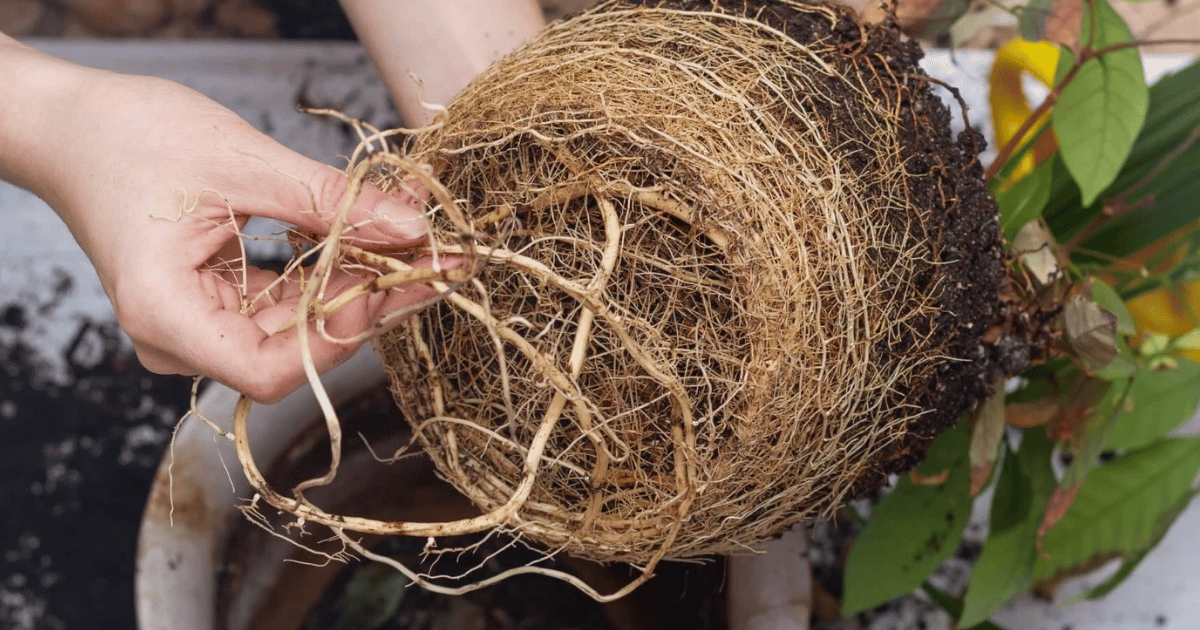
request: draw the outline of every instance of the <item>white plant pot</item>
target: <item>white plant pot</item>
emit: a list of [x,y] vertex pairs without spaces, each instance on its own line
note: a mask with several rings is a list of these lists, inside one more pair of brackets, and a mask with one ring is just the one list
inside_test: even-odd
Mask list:
[[[172,450],[165,455],[152,486],[139,535],[135,581],[136,611],[140,630],[213,630],[217,628],[218,581],[230,531],[242,516],[236,507],[250,499],[252,492],[240,468],[232,443],[218,436],[204,421],[192,416],[179,427]],[[249,435],[257,462],[272,462],[321,416],[311,387],[305,386],[274,405],[254,405],[249,418]],[[378,386],[385,378],[379,356],[366,349],[322,378],[335,406]],[[239,394],[228,388],[214,383],[199,398],[196,410],[225,430],[232,430],[232,416]],[[266,589],[270,583],[250,579],[238,598],[252,602],[257,594],[247,589]],[[241,630],[238,619],[230,619],[230,630]]]

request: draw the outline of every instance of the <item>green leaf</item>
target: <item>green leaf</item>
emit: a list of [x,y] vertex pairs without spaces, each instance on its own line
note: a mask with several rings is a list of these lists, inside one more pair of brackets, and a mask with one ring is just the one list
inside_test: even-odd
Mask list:
[[935,440],[925,460],[917,469],[921,475],[932,477],[947,471],[946,479],[938,485],[918,485],[907,475],[901,477],[897,487],[876,506],[866,528],[855,542],[846,563],[843,614],[849,616],[907,594],[920,586],[925,577],[956,551],[971,510],[969,492],[969,423],[961,422]]
[[[1142,132],[1118,178],[1099,198],[1107,198],[1120,191],[1135,189],[1128,200],[1130,204],[1145,208],[1107,219],[1073,256],[1080,260],[1104,261],[1124,257],[1164,237],[1194,220],[1200,207],[1196,202],[1200,195],[1200,142],[1187,143],[1194,129],[1200,126],[1200,109],[1194,105],[1200,101],[1200,62],[1194,62],[1183,70],[1160,79],[1150,90],[1150,104]],[[1052,178],[1050,200],[1042,213],[1057,239],[1067,242],[1102,211],[1101,203],[1083,206],[1079,192],[1057,152],[1049,159],[1057,165]],[[1105,255],[1097,258],[1092,252]]]
[[375,630],[382,627],[393,618],[399,607],[410,581],[403,573],[378,565],[367,565],[357,571],[346,587],[342,600],[342,609],[332,630]]
[[1082,595],[1081,599],[1096,600],[1106,596],[1114,590],[1130,576],[1145,558],[1159,543],[1173,524],[1183,513],[1196,495],[1193,491],[1187,495],[1175,506],[1162,515],[1156,527],[1158,531],[1154,539],[1144,549],[1128,555],[1124,558],[1118,571]]
[[1048,201],[1050,193],[1053,163],[1047,159],[1007,190],[998,192],[995,197],[1000,211],[1001,223],[1006,239],[1011,241],[1020,228],[1038,217]]
[[1193,492],[1193,482],[1200,468],[1200,438],[1165,440],[1117,458],[1092,470],[1080,489],[1070,509],[1041,542],[1048,557],[1038,558],[1034,572],[1037,579],[1047,578],[1064,569],[1082,566],[1101,554],[1132,554],[1147,548],[1161,533],[1162,517]]
[[1153,371],[1143,368],[1136,373],[1123,409],[1106,441],[1106,448],[1132,450],[1146,446],[1181,425],[1191,417],[1200,405],[1200,365],[1188,359],[1178,357],[1174,369]]
[[1033,571],[1037,557],[1035,542],[1045,503],[1056,485],[1051,463],[1053,444],[1040,429],[1025,430],[1018,454],[1006,457],[998,481],[991,512],[991,531],[972,573],[958,626],[968,628],[981,623],[1013,597],[1028,590],[1033,584]]
[[1115,381],[1133,376],[1138,368],[1137,362],[1124,338],[1117,338],[1118,353],[1108,365],[1101,369],[1095,371],[1095,376],[1104,380]]
[[1124,335],[1131,335],[1137,332],[1136,323],[1121,298],[1112,287],[1095,277],[1091,279],[1091,295],[1093,300],[1103,309],[1114,315],[1117,319],[1117,332]]
[[1164,352],[1170,347],[1170,336],[1162,333],[1148,333],[1145,337],[1139,350],[1139,353],[1144,356],[1154,356]]
[[1018,27],[1022,38],[1034,42],[1044,39],[1046,23],[1053,10],[1054,0],[1032,0],[1027,5],[1019,9]]
[[[1069,491],[1073,500],[1076,491],[1091,471],[1096,467],[1120,416],[1120,411],[1127,402],[1134,378],[1126,378],[1124,383],[1111,383],[1103,397],[1092,409],[1083,431],[1070,442],[1073,459],[1070,465],[1064,473],[1058,487],[1058,492]],[[1054,523],[1062,516],[1061,512],[1054,516]]]
[[1081,599],[1095,600],[1106,596],[1114,590],[1130,576],[1141,562],[1149,553],[1152,548],[1148,548],[1129,556],[1123,560],[1119,569],[1113,574],[1084,594]]
[[[950,595],[938,589],[927,581],[924,581],[921,586],[922,591],[927,595],[932,602],[953,618],[957,618],[961,614],[962,608],[962,599]],[[971,628],[970,630],[1005,630],[1002,628],[992,623],[986,621]]]
[[[1052,112],[1052,123],[1067,167],[1080,189],[1084,206],[1090,206],[1116,178],[1125,162],[1145,120],[1149,98],[1139,53],[1134,47],[1111,52],[1085,63],[1062,92]],[[1086,5],[1083,18],[1084,30],[1081,41],[1091,41],[1094,48],[1131,41],[1132,35],[1122,19],[1105,0],[1095,0],[1095,33],[1089,33],[1093,20]],[[1073,55],[1065,48],[1060,56],[1059,77],[1076,61]]]

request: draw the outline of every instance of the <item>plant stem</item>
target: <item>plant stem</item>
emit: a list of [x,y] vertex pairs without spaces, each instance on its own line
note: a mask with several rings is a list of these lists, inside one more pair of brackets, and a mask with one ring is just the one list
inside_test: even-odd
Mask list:
[[[1036,122],[1052,108],[1065,88],[1086,63],[1111,52],[1152,45],[1175,44],[1200,44],[1200,39],[1184,39],[1142,40],[1133,40],[1109,45],[1093,49],[1090,40],[1078,54],[1075,62],[1040,105],[1026,119],[1010,140],[1003,146],[985,172],[984,178],[987,182],[994,178],[1020,145],[1022,140]],[[1094,21],[1094,6],[1091,12]],[[1094,35],[1094,22],[1092,31]]]

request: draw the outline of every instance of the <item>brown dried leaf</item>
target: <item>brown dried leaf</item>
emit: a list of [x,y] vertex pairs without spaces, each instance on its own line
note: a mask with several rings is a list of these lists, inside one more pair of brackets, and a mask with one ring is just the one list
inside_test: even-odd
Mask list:
[[1073,406],[1064,409],[1054,419],[1047,430],[1047,434],[1052,440],[1061,441],[1069,441],[1079,434],[1090,417],[1091,411],[1091,406]]
[[1042,544],[1044,536],[1061,520],[1073,503],[1083,481],[1079,481],[1065,488],[1056,488],[1047,502],[1042,521],[1037,533],[1036,543],[1039,554],[1044,558],[1048,558]]
[[975,496],[982,490],[993,470],[1002,438],[1004,434],[1005,412],[1004,400],[1005,396],[1003,381],[993,384],[994,392],[980,407],[975,415],[969,454],[971,468],[970,477],[970,496]]
[[1018,255],[1023,265],[1030,270],[1039,284],[1046,286],[1059,272],[1059,265],[1055,251],[1056,247],[1053,237],[1046,226],[1040,221],[1030,221],[1017,232],[1012,241],[1012,248]]
[[1059,414],[1054,417],[1047,430],[1047,436],[1054,440],[1071,441],[1080,435],[1086,425],[1093,417],[1093,412],[1096,406],[1110,390],[1112,384],[1099,378],[1080,377],[1073,380],[1069,387],[1059,398]]
[[[913,37],[929,39],[935,38],[947,32],[952,24],[968,11],[970,4],[969,0],[896,0],[896,20],[905,34]],[[889,17],[882,2],[874,2],[862,10],[861,18],[868,23],[881,23]]]
[[1054,601],[1061,586],[1068,581],[1091,573],[1102,567],[1114,559],[1123,557],[1120,552],[1098,554],[1082,565],[1059,570],[1051,577],[1036,583],[1032,591],[1037,595],[1048,601]]
[[947,468],[934,475],[921,475],[915,468],[910,474],[910,478],[914,484],[924,486],[933,486],[942,484],[947,480],[950,470]]
[[1068,342],[1078,355],[1094,369],[1103,369],[1118,355],[1117,332],[1118,317],[1112,313],[1103,309],[1092,298],[1082,295],[1077,295],[1064,306],[1063,320]]
[[1044,425],[1060,413],[1061,409],[1057,401],[1050,399],[1043,399],[1034,402],[1026,403],[1013,403],[1006,406],[1005,417],[1007,423],[1017,428],[1025,429]]
[[1082,26],[1083,4],[1081,0],[1056,0],[1053,4],[1052,10],[1045,23],[1044,38],[1052,42],[1073,48],[1077,45]]

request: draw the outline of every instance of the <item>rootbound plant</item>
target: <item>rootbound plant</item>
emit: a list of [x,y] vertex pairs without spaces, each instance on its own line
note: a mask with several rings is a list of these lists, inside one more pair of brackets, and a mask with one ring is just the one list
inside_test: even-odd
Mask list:
[[[950,500],[947,510],[922,512],[931,525],[906,528],[937,537],[936,553],[900,559],[905,579],[932,569],[956,545],[973,494],[991,481],[995,461],[1016,458],[1002,453],[1005,379],[1024,372],[1027,385],[1055,377],[1122,378],[1163,367],[1129,353],[1121,297],[1105,289],[1084,246],[1057,252],[1056,235],[1089,243],[1105,233],[1093,201],[1117,173],[1082,167],[1064,126],[1062,156],[1037,167],[1031,183],[1059,164],[1054,187],[1081,180],[1088,206],[1039,219],[1026,181],[999,187],[1008,247],[977,156],[982,140],[972,129],[952,139],[948,113],[917,64],[922,53],[892,22],[865,24],[845,8],[807,1],[611,0],[554,26],[482,74],[425,129],[380,131],[364,126],[364,145],[351,161],[352,185],[339,217],[346,216],[363,181],[429,193],[430,240],[407,251],[368,251],[338,239],[348,226],[336,219],[329,238],[305,249],[297,261],[316,259],[300,310],[317,323],[355,296],[424,282],[439,295],[397,328],[402,312],[380,322],[377,345],[393,378],[395,400],[441,474],[481,508],[480,517],[444,523],[387,522],[326,513],[305,499],[303,491],[334,478],[342,436],[336,414],[326,413],[334,460],[329,473],[282,495],[262,479],[245,438],[245,399],[233,434],[243,466],[263,501],[306,522],[326,525],[357,552],[387,562],[356,543],[353,532],[439,537],[484,531],[506,532],[556,551],[639,566],[641,577],[607,595],[559,573],[599,599],[618,597],[648,579],[661,560],[742,551],[800,521],[827,514],[917,464],[935,437],[969,412],[974,420],[941,437],[913,484]],[[1036,485],[1019,499],[1037,502],[1037,542],[1055,522],[1040,515],[1065,511],[1089,466],[1074,469],[1073,486]],[[375,270],[375,280],[334,299],[322,298],[322,279],[335,264]],[[1133,50],[1103,39],[1060,73],[1087,78],[1090,64]],[[1040,461],[1043,438],[1031,437],[1020,454]],[[1016,141],[1002,150],[1002,165],[1028,152]],[[1093,461],[1100,452],[1088,441],[1075,461]],[[894,548],[902,555],[912,547],[902,530]],[[425,255],[444,261],[427,268],[410,264]],[[438,581],[391,563],[429,587]],[[1070,195],[1057,189],[1039,209]],[[297,321],[302,348],[310,330]]]

